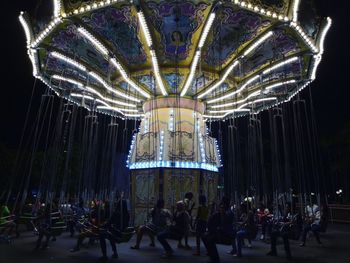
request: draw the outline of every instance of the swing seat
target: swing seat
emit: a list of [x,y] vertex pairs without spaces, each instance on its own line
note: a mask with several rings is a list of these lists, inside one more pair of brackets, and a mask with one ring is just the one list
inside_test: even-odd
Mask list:
[[25,214],[20,215],[17,222],[20,225],[26,225],[28,231],[29,230],[34,230],[34,228],[33,221],[37,218],[31,215],[33,214],[27,213],[23,213]]
[[62,234],[66,229],[67,227],[64,221],[57,221],[59,222],[55,222],[51,228],[51,235],[55,237],[62,235]]
[[129,227],[125,229],[121,234],[122,234],[120,238],[117,241],[118,245],[120,243],[125,243],[129,242],[133,235],[136,233],[134,228],[133,227]]

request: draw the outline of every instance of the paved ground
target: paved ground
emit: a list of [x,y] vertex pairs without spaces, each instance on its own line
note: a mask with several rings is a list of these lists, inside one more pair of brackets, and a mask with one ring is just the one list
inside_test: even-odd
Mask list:
[[[70,238],[67,232],[58,238],[56,242],[51,242],[49,250],[43,251],[34,251],[35,239],[31,233],[23,233],[20,239],[15,240],[13,244],[9,245],[3,244],[0,245],[0,263],[84,263],[97,262],[100,255],[99,245],[97,244],[89,248],[82,248],[81,251],[74,253],[69,252],[76,242],[76,238]],[[291,243],[293,258],[292,262],[309,263],[350,263],[350,225],[331,225],[327,233],[322,235],[323,246],[318,246],[313,238],[308,240],[307,247],[299,248],[299,242],[292,241]],[[134,251],[129,248],[135,241],[134,237],[128,244],[122,244],[118,246],[119,260],[109,260],[110,263],[117,262],[123,263],[132,262],[179,262],[203,263],[208,261],[208,257],[204,255],[199,257],[192,256],[193,251],[175,249],[175,255],[170,259],[164,259],[160,258],[162,250],[158,242],[156,248],[148,247],[149,241],[146,236],[139,251]],[[243,252],[244,256],[240,260],[224,253],[229,250],[228,246],[219,246],[219,251],[222,263],[235,262],[257,262],[261,263],[270,262],[280,263],[287,262],[284,255],[283,246],[278,246],[279,256],[272,258],[264,255],[269,251],[269,245],[259,241],[253,241],[253,249],[244,248]],[[191,238],[190,245],[194,246],[194,238]],[[176,247],[175,241],[171,241],[172,246]]]

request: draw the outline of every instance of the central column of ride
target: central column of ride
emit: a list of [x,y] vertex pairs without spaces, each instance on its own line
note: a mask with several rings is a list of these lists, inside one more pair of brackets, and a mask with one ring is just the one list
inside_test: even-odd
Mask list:
[[136,225],[144,223],[150,210],[159,198],[164,199],[166,208],[172,210],[176,202],[183,199],[186,192],[192,192],[196,201],[199,194],[205,194],[209,202],[215,201],[217,196],[217,173],[221,163],[216,139],[208,136],[203,118],[205,107],[203,103],[195,100],[175,97],[168,97],[147,101],[143,107],[145,115],[141,123],[138,134],[134,134],[127,162],[131,173],[132,208]]

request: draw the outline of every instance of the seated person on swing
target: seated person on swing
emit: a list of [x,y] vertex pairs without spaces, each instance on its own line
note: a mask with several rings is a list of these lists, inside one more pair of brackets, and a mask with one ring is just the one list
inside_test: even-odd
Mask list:
[[273,225],[273,229],[271,233],[271,248],[270,252],[267,253],[268,256],[277,256],[277,241],[278,237],[282,238],[284,243],[284,247],[287,259],[289,260],[292,258],[290,250],[289,240],[289,236],[291,231],[292,224],[297,223],[293,219],[291,215],[291,211],[289,205],[287,204],[285,208],[284,216],[275,220]]
[[153,247],[155,246],[155,239],[154,241],[155,236],[166,228],[168,219],[171,219],[171,214],[169,210],[165,209],[164,208],[164,200],[160,199],[157,202],[156,206],[151,210],[150,214],[151,218],[151,222],[144,225],[140,226],[137,232],[137,235],[136,244],[130,248],[133,249],[139,249],[140,243],[144,234],[148,234],[151,240],[150,246]]
[[308,232],[312,231],[319,245],[323,243],[320,240],[321,222],[321,215],[320,210],[318,205],[314,204],[312,206],[308,205],[306,208],[306,211],[305,222],[302,234],[302,242],[299,246],[304,247],[306,243],[306,239]]
[[13,230],[16,226],[16,225],[11,214],[9,209],[7,205],[2,205],[0,208],[0,235],[5,235],[6,231],[7,232],[7,236],[10,236]]
[[160,242],[165,250],[163,257],[170,257],[173,253],[173,251],[166,239],[174,239],[178,241],[179,240],[185,235],[190,227],[190,218],[186,210],[185,209],[185,205],[183,201],[179,201],[176,205],[176,211],[174,217],[174,224],[168,227],[163,231],[158,234],[157,237],[158,241]]
[[101,226],[99,233],[99,238],[102,254],[101,260],[105,261],[108,259],[107,255],[106,242],[106,238],[110,242],[112,249],[113,253],[112,258],[118,258],[117,248],[116,247],[116,243],[120,243],[123,237],[123,233],[129,225],[129,221],[130,217],[127,208],[127,204],[125,200],[117,201],[115,208],[110,218],[106,222],[106,223]]
[[234,248],[235,246],[234,244],[235,240],[234,219],[234,215],[230,207],[229,201],[223,200],[219,206],[219,211],[215,212],[212,216],[209,217],[207,228],[208,226],[208,232],[202,236],[202,240],[207,250],[211,262],[219,262],[220,260],[216,245],[217,244],[232,244]]
[[85,238],[89,238],[89,243],[92,244],[94,240],[98,239],[99,237],[99,228],[102,223],[101,218],[100,207],[99,205],[95,205],[95,201],[92,204],[92,209],[90,215],[90,219],[85,221],[85,222],[82,226],[81,233],[79,234],[76,246],[72,249],[69,251],[74,252],[79,251],[82,244]]

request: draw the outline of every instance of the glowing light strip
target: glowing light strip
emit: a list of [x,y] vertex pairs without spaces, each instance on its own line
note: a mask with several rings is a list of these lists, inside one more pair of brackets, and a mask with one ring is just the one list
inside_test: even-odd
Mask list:
[[151,96],[146,92],[139,87],[134,81],[129,78],[125,70],[119,62],[114,58],[113,58],[109,60],[111,61],[111,63],[117,68],[119,72],[122,76],[125,81],[137,91],[143,95],[145,97],[149,99]]
[[96,49],[105,56],[108,56],[109,54],[109,52],[107,48],[98,40],[90,33],[84,28],[83,27],[79,27],[78,30],[78,32],[90,42],[91,42]]
[[29,47],[33,39],[33,35],[28,23],[24,16],[24,12],[21,12],[19,18],[19,20],[24,30],[26,38],[27,43],[27,47]]
[[139,118],[144,117],[144,114],[123,114],[127,117],[134,118]]
[[158,61],[154,50],[150,50],[152,60],[153,68],[156,80],[159,87],[164,97],[168,95],[165,89],[165,87],[162,80],[159,69]]
[[298,57],[294,57],[290,58],[275,65],[269,68],[264,71],[263,72],[264,75],[270,73],[272,71],[284,66],[285,65],[292,63],[298,60]]
[[56,58],[65,62],[83,71],[86,71],[86,67],[85,66],[70,58],[60,53],[55,51],[56,52],[52,52],[49,54]]
[[29,48],[31,49],[28,49],[28,55],[32,64],[33,68],[33,76],[37,77],[40,73],[39,67],[39,63],[38,59],[37,50],[33,49]]
[[285,85],[296,83],[296,80],[290,80],[285,82],[281,82],[265,87],[265,90],[270,90],[275,88],[278,87]]
[[295,22],[291,22],[290,25],[291,27],[295,29],[305,42],[311,49],[314,53],[318,53],[318,49],[315,45],[313,40],[307,36],[307,35],[299,24]]
[[180,95],[181,96],[185,96],[186,92],[187,94],[188,89],[192,83],[193,79],[195,75],[195,74],[199,59],[200,59],[201,51],[197,50],[199,51],[196,51],[191,67],[190,73],[184,86]]
[[238,109],[241,109],[249,105],[261,102],[276,100],[277,100],[277,97],[269,97],[271,98],[266,98],[258,99],[254,101],[245,103],[246,104],[241,105]]
[[114,89],[109,85],[107,83],[105,80],[94,72],[89,72],[89,75],[93,77],[96,80],[102,84],[106,89],[115,94],[124,98],[131,100],[131,101],[140,102],[140,100]]
[[235,61],[225,72],[222,78],[216,83],[211,87],[208,89],[203,93],[198,96],[198,98],[201,98],[205,96],[211,92],[215,89],[222,85],[229,75],[233,70],[239,63],[239,61]]
[[201,136],[203,135],[199,133],[198,138],[199,136],[200,149],[201,155],[201,159],[202,163],[206,163],[206,154],[204,145],[203,138],[205,136]]
[[116,111],[123,112],[131,112],[136,113],[139,111],[135,109],[126,109],[115,107],[113,107],[107,104],[106,106],[99,106],[96,108],[100,109],[104,109]]
[[[237,105],[243,103],[249,99],[253,97],[257,96],[261,94],[261,91],[259,90],[257,91],[256,91],[252,93],[244,99],[234,102],[230,103],[226,103],[226,104],[212,106],[211,108],[220,108],[224,107]],[[230,110],[223,110],[221,111],[209,111],[212,113],[218,112],[218,113],[222,112],[226,112]]]
[[95,100],[95,98],[91,97],[91,96],[74,93],[71,93],[70,96],[73,97],[79,98],[83,98],[87,100]]
[[53,0],[54,4],[54,15],[55,17],[59,17],[61,13],[61,9],[62,5],[61,4],[61,0]]
[[271,37],[274,34],[273,31],[270,31],[267,33],[258,40],[253,44],[244,52],[244,56],[246,56],[252,52],[254,50],[261,44]]
[[140,162],[128,164],[129,169],[131,170],[140,169],[161,168],[175,168],[196,169],[201,169],[216,172],[218,172],[218,167],[214,165],[206,163],[190,162],[177,161],[173,162],[167,161],[154,161],[152,162]]
[[[85,12],[91,11],[96,9],[101,8],[105,6],[110,5],[117,2],[121,2],[121,0],[106,0],[104,1],[99,1],[99,3],[95,3],[80,7],[76,9],[70,13],[68,15],[70,15],[75,14],[73,15],[81,14]],[[68,14],[62,14],[63,17],[66,17],[67,15]]]
[[322,32],[321,35],[319,43],[319,48],[321,56],[324,52],[324,44],[325,38],[332,24],[332,19],[329,17],[327,17],[327,23]]
[[164,142],[164,131],[161,131],[160,137],[160,141],[159,156],[159,161],[162,161],[163,160],[163,156]]
[[150,32],[145,19],[144,15],[142,11],[140,11],[139,13],[138,11],[138,16],[141,26],[143,34],[145,37],[148,46],[150,50],[151,58],[156,81],[163,95],[164,96],[168,95],[161,77],[160,72],[158,61],[155,50],[153,48],[153,44]]
[[135,108],[138,107],[134,104],[126,103],[122,101],[112,99],[105,97],[100,93],[93,88],[88,86],[85,86],[86,90],[97,95],[98,96],[102,99],[108,102],[116,104],[123,106],[131,107]]
[[147,23],[144,16],[143,12],[138,12],[138,18],[141,24],[142,30],[146,40],[148,47],[151,47],[153,44],[150,32],[148,28]]
[[129,167],[129,164],[133,154],[133,149],[135,144],[136,138],[137,140],[136,134],[134,134],[132,139],[129,152],[126,163],[128,164],[125,166]]
[[293,7],[293,20],[295,23],[298,19],[298,12],[299,8],[300,0],[294,0]]
[[233,0],[231,1],[238,5],[239,5],[244,8],[248,9],[257,13],[267,16],[277,19],[281,21],[289,21],[289,19],[288,17],[281,14],[278,14],[274,12],[268,11],[267,12],[264,8],[260,8],[258,5],[254,5],[245,1],[237,0]]
[[82,83],[73,79],[63,77],[59,75],[52,75],[52,78],[58,80],[66,82],[79,86],[81,88],[85,87],[84,86]]
[[182,90],[180,96],[185,96],[189,88],[193,81],[198,64],[201,54],[201,50],[207,38],[209,32],[215,19],[215,13],[211,13],[205,26],[199,41],[198,45],[198,49],[195,54],[195,56],[192,62],[191,67],[190,73]]
[[322,60],[322,56],[320,55],[315,55],[314,57],[313,68],[312,66],[311,76],[311,80],[315,80],[316,79],[316,75],[317,71],[319,65]]
[[248,109],[234,109],[223,115],[203,115],[204,119],[205,118],[221,119],[232,113],[240,113],[249,112],[252,110]]
[[202,48],[205,42],[209,32],[215,19],[215,13],[211,13],[206,24],[202,34],[199,42],[198,47],[200,49]]
[[57,17],[52,21],[51,21],[43,31],[39,34],[37,38],[33,41],[31,46],[34,48],[38,46],[46,36],[52,32],[58,24],[62,21],[61,17]]
[[215,99],[210,100],[206,103],[211,104],[221,100],[231,97],[238,93],[239,93],[244,90],[247,86],[256,80],[260,78],[260,75],[257,75],[247,81],[246,83],[242,85],[242,87],[235,91],[234,91],[222,96]]

